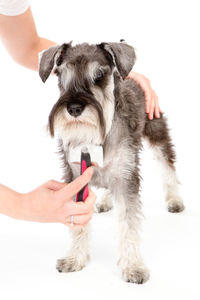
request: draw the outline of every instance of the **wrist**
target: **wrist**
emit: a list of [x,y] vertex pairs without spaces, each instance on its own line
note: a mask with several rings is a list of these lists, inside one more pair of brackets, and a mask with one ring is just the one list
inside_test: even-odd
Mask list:
[[34,204],[34,201],[32,201],[31,193],[25,193],[23,194],[18,194],[16,198],[16,206],[17,204],[16,211],[16,217],[14,218],[24,220],[34,221],[33,215],[34,215],[35,208],[33,204]]

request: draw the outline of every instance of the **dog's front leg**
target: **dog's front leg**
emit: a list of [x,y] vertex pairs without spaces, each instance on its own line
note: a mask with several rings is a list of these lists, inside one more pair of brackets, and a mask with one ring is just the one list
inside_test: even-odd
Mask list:
[[94,167],[94,174],[90,183],[98,187],[109,188],[113,195],[119,212],[119,226],[120,236],[119,240],[120,252],[118,263],[121,269],[123,278],[126,281],[136,283],[143,283],[149,279],[149,272],[144,264],[140,254],[139,244],[139,237],[138,233],[141,213],[141,205],[139,195],[139,176],[138,169],[132,170],[132,176],[127,176],[126,172],[127,168],[122,165],[119,165],[118,161],[113,160],[111,166],[111,163],[102,168],[98,167]]
[[[66,257],[57,261],[57,270],[60,272],[67,272],[78,271],[82,269],[86,264],[89,260],[90,257],[89,252],[89,237],[90,225],[89,223],[86,227],[79,230],[75,230],[75,231],[71,229],[72,242],[71,247]],[[105,182],[100,183],[101,177],[104,172],[104,168],[94,167],[94,172],[91,182],[92,180],[91,184],[94,185],[98,186],[108,184]],[[79,174],[80,170],[80,166],[76,164],[70,164],[73,175],[72,174],[72,179],[76,178]]]
[[[87,225],[87,226],[81,229],[75,229],[77,230],[70,229],[71,238],[72,238],[71,244],[70,248],[66,257],[57,261],[57,270],[60,272],[66,272],[79,271],[85,266],[89,259],[89,238],[90,224]],[[77,177],[79,176],[80,170],[80,165],[75,164],[71,163],[68,162],[66,152],[65,154],[65,174],[64,178],[66,182],[69,182],[73,180]],[[74,199],[77,196],[75,195]]]
[[81,229],[75,230],[70,229],[71,233],[72,241],[71,247],[66,257],[57,261],[57,270],[60,272],[69,272],[78,271],[82,269],[86,264],[89,260],[90,256],[89,255],[89,230],[90,224],[87,225],[87,226]]
[[149,277],[149,272],[144,264],[140,254],[139,244],[140,244],[138,232],[139,228],[140,220],[140,202],[138,193],[133,193],[129,194],[130,190],[129,186],[123,185],[120,190],[116,190],[115,196],[116,202],[119,212],[119,227],[120,231],[119,246],[120,253],[119,257],[118,264],[122,272],[122,276],[125,281],[139,284],[143,283],[147,281]]

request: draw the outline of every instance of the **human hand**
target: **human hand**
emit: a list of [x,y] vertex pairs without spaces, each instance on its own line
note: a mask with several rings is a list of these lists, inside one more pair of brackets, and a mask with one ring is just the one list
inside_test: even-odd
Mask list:
[[[93,166],[97,166],[98,167],[99,166],[97,162],[91,162],[92,167]],[[72,163],[72,164],[79,165],[80,165],[80,162],[76,161],[75,161],[73,162]]]
[[127,77],[125,78],[128,79],[133,79],[140,85],[143,90],[145,94],[146,103],[145,108],[146,113],[148,114],[148,117],[151,121],[155,115],[156,119],[160,117],[160,113],[162,113],[161,108],[160,110],[159,104],[158,97],[154,90],[152,88],[149,79],[144,76],[144,75],[131,71]]
[[[89,189],[89,195],[85,202],[76,202],[72,199],[75,194],[83,187],[89,182],[92,176],[93,172],[93,168],[88,168],[82,175],[77,178],[72,182],[68,184],[62,183],[52,180],[49,181],[41,186],[30,192],[26,194],[21,194],[22,205],[21,214],[18,218],[22,219],[41,222],[59,222],[64,224],[68,226],[73,229],[78,229],[83,227],[87,225],[93,214],[94,210],[94,204],[96,200],[96,195]],[[74,217],[74,224],[73,227],[70,223],[70,217],[72,214]]]

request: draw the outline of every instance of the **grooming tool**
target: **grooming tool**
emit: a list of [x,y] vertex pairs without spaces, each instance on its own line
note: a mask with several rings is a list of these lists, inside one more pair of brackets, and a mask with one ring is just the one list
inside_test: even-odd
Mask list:
[[[81,150],[81,163],[80,174],[83,174],[86,169],[91,166],[91,158],[87,147],[83,147]],[[87,184],[77,193],[76,202],[81,201],[83,201],[84,202],[88,196],[88,184]]]

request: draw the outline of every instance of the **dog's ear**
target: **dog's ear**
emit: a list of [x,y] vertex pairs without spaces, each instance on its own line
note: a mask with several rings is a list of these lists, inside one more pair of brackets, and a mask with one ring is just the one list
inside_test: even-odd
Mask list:
[[104,53],[107,57],[117,68],[119,72],[124,80],[131,70],[135,62],[136,58],[135,52],[133,47],[127,44],[122,40],[124,42],[116,43],[102,43],[98,45],[97,46],[101,48],[104,52]]
[[[71,47],[71,42],[67,44],[53,46],[48,49],[43,51],[40,53],[39,54],[39,74],[43,82],[45,82],[49,76],[55,64],[58,66],[61,65],[62,61],[63,61],[63,57],[66,53],[66,50],[70,47]],[[55,60],[56,57],[56,62]]]

